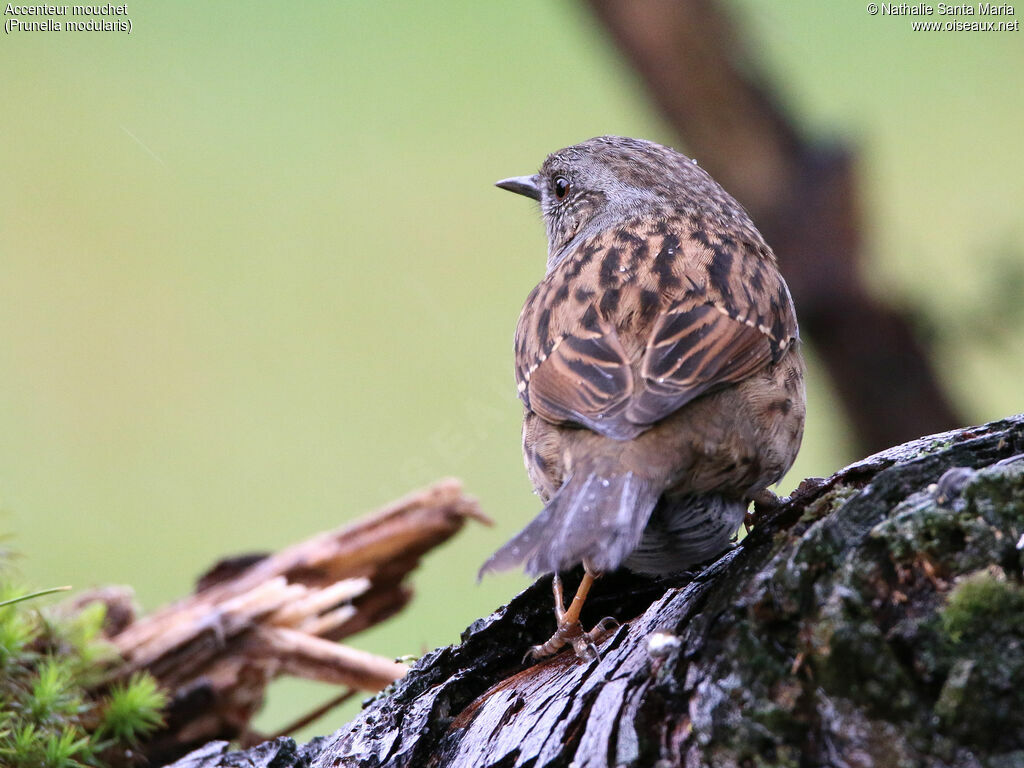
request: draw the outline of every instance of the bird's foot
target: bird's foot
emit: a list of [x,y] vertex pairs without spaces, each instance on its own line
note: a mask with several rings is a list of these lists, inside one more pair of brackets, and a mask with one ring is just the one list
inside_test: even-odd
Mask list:
[[578,658],[584,660],[596,660],[600,658],[597,646],[611,630],[618,626],[618,622],[610,617],[605,617],[589,632],[583,630],[579,617],[580,609],[595,576],[587,572],[578,592],[568,610],[564,606],[563,591],[560,577],[556,572],[553,576],[552,585],[557,623],[556,631],[547,642],[532,647],[524,658],[524,664],[529,660],[539,660],[554,655],[567,645],[571,644]]
[[787,500],[780,497],[768,489],[764,489],[754,495],[752,499],[753,503],[752,507],[746,514],[744,518],[744,526],[747,533],[761,520],[766,516],[780,508]]
[[527,653],[523,662],[540,660],[554,655],[567,645],[571,645],[576,655],[580,660],[593,661],[601,659],[598,646],[612,630],[620,626],[613,617],[604,617],[591,631],[585,631],[578,620],[560,623],[552,637],[545,643],[533,646]]

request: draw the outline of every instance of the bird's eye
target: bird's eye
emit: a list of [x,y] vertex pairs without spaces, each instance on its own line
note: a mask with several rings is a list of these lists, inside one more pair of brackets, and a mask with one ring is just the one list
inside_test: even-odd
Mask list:
[[569,193],[570,187],[568,180],[561,176],[554,178],[553,188],[556,198],[560,201],[564,199]]

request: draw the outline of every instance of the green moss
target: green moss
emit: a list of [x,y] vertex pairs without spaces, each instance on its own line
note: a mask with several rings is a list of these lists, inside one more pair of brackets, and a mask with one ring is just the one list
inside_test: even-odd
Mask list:
[[939,453],[952,447],[955,443],[954,439],[951,437],[943,440],[935,440],[923,448],[918,455],[923,456]]
[[1010,583],[991,570],[986,570],[971,575],[961,580],[949,595],[946,606],[941,612],[942,626],[952,641],[963,645],[989,640],[994,636],[1002,634],[1024,638],[1024,590],[1019,585]]
[[39,597],[8,584],[0,588],[0,764],[6,768],[78,768],[107,765],[112,761],[120,765],[131,764],[129,748],[161,724],[160,712],[166,704],[166,698],[149,675],[140,675],[105,696],[93,696],[88,687],[108,666],[102,662],[113,658],[112,649],[98,637],[103,618],[103,605],[95,605],[71,618],[48,618],[38,609],[38,601],[24,599]]
[[162,723],[160,712],[166,702],[165,696],[158,688],[156,682],[150,675],[136,674],[129,682],[116,685],[111,689],[98,733],[108,735],[119,743],[134,744],[142,737],[158,728]]
[[841,509],[849,499],[857,495],[859,491],[855,488],[846,486],[839,486],[814,501],[805,508],[801,517],[801,522],[813,522]]
[[909,564],[923,554],[942,564],[949,573],[967,573],[984,568],[993,562],[1020,568],[1024,563],[1024,554],[1016,550],[1015,545],[1024,529],[1024,469],[1017,464],[984,469],[974,474],[964,487],[960,496],[940,505],[931,490],[925,490],[914,494],[896,507],[886,520],[872,531],[872,537],[885,543],[894,561]]
[[926,491],[914,495],[895,509],[890,517],[872,531],[872,537],[885,542],[895,562],[910,563],[921,554],[948,557],[963,546],[965,514],[937,505],[931,494]]
[[944,661],[948,671],[935,705],[935,713],[944,732],[973,744],[1014,746],[1020,733],[1024,732],[1024,588],[1005,579],[997,568],[990,568],[962,578],[948,596],[946,604],[939,612],[939,626],[942,633]]

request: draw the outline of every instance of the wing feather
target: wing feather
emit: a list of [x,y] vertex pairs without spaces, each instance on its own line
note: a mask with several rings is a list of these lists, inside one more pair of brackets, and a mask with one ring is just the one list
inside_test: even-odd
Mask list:
[[771,253],[758,235],[747,242],[715,238],[680,221],[648,226],[643,238],[634,237],[645,225],[637,219],[617,231],[603,232],[582,245],[543,280],[529,297],[521,315],[516,338],[516,375],[523,404],[546,420],[556,423],[574,423],[617,439],[630,439],[700,395],[746,378],[781,355],[798,336],[792,301]]

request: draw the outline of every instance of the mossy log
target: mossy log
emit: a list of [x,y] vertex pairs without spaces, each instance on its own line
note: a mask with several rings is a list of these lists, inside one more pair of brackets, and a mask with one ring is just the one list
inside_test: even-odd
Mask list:
[[741,543],[699,572],[654,582],[621,572],[601,579],[592,591],[585,618],[592,623],[609,614],[622,623],[602,645],[600,660],[579,662],[569,650],[541,663],[522,663],[523,651],[552,632],[550,579],[541,579],[505,606],[466,629],[461,644],[433,651],[339,732],[300,747],[286,738],[243,752],[231,752],[225,743],[214,743],[174,764],[176,768],[235,766],[671,766],[1024,766],[1024,415],[981,426],[923,438],[862,460],[823,480],[806,481],[781,507],[765,514]]

